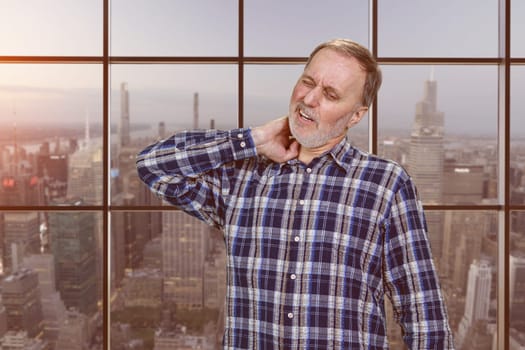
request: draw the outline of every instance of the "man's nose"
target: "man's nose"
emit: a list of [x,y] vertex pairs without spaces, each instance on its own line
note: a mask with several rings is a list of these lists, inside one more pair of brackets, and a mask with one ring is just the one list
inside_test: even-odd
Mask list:
[[304,103],[310,106],[317,106],[319,103],[322,94],[321,87],[317,86],[308,91],[303,100],[304,100]]

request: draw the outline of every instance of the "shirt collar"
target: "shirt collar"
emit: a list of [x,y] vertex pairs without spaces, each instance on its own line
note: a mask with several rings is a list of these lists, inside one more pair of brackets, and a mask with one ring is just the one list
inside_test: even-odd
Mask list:
[[[312,165],[319,162],[333,161],[343,170],[348,173],[366,154],[362,151],[352,146],[347,137],[345,137],[329,151],[313,160]],[[275,164],[274,162],[273,169],[274,172],[281,173],[284,165],[294,165],[298,163],[298,159],[292,159],[285,163]]]
[[352,146],[350,142],[347,137],[345,137],[329,151],[326,155],[330,156],[340,168],[349,173],[351,170],[365,154],[363,152]]

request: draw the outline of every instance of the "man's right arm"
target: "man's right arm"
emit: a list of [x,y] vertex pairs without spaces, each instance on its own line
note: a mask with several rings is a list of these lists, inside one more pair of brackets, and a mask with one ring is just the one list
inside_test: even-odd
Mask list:
[[169,138],[158,142],[147,147],[138,154],[136,163],[139,178],[156,194],[164,200],[213,225],[221,225],[221,214],[224,205],[222,194],[228,190],[230,181],[232,168],[223,166],[237,160],[253,157],[257,154],[249,129],[235,129],[228,131],[208,130],[204,131],[187,131],[176,134]]

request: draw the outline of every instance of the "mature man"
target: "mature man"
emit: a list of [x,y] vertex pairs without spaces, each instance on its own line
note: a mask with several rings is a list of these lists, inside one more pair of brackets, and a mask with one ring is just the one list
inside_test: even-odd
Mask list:
[[346,137],[347,130],[362,119],[381,85],[381,73],[375,60],[367,49],[350,40],[336,39],[319,45],[312,53],[292,93],[288,115],[252,129],[184,131],[148,147],[139,154],[137,162],[139,176],[151,189],[165,200],[223,231],[227,250],[228,289],[227,293],[224,348],[232,349],[388,349],[384,295],[392,300],[395,318],[402,328],[405,342],[410,349],[454,349],[444,303],[431,255],[423,210],[412,179],[398,164],[355,149]]

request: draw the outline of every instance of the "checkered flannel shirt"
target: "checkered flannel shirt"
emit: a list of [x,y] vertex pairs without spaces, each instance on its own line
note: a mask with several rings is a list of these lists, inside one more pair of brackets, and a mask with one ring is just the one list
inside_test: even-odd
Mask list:
[[388,295],[394,307],[394,318],[402,328],[405,342],[409,349],[454,349],[445,307],[429,246],[423,209],[412,180],[400,166],[354,148],[344,139],[329,152],[306,165],[294,159],[280,165],[258,155],[249,129],[236,129],[228,131],[207,130],[181,132],[168,139],[149,146],[139,153],[137,163],[139,177],[157,194],[165,200],[224,232],[227,252],[227,292],[224,349],[388,349],[384,296]]

